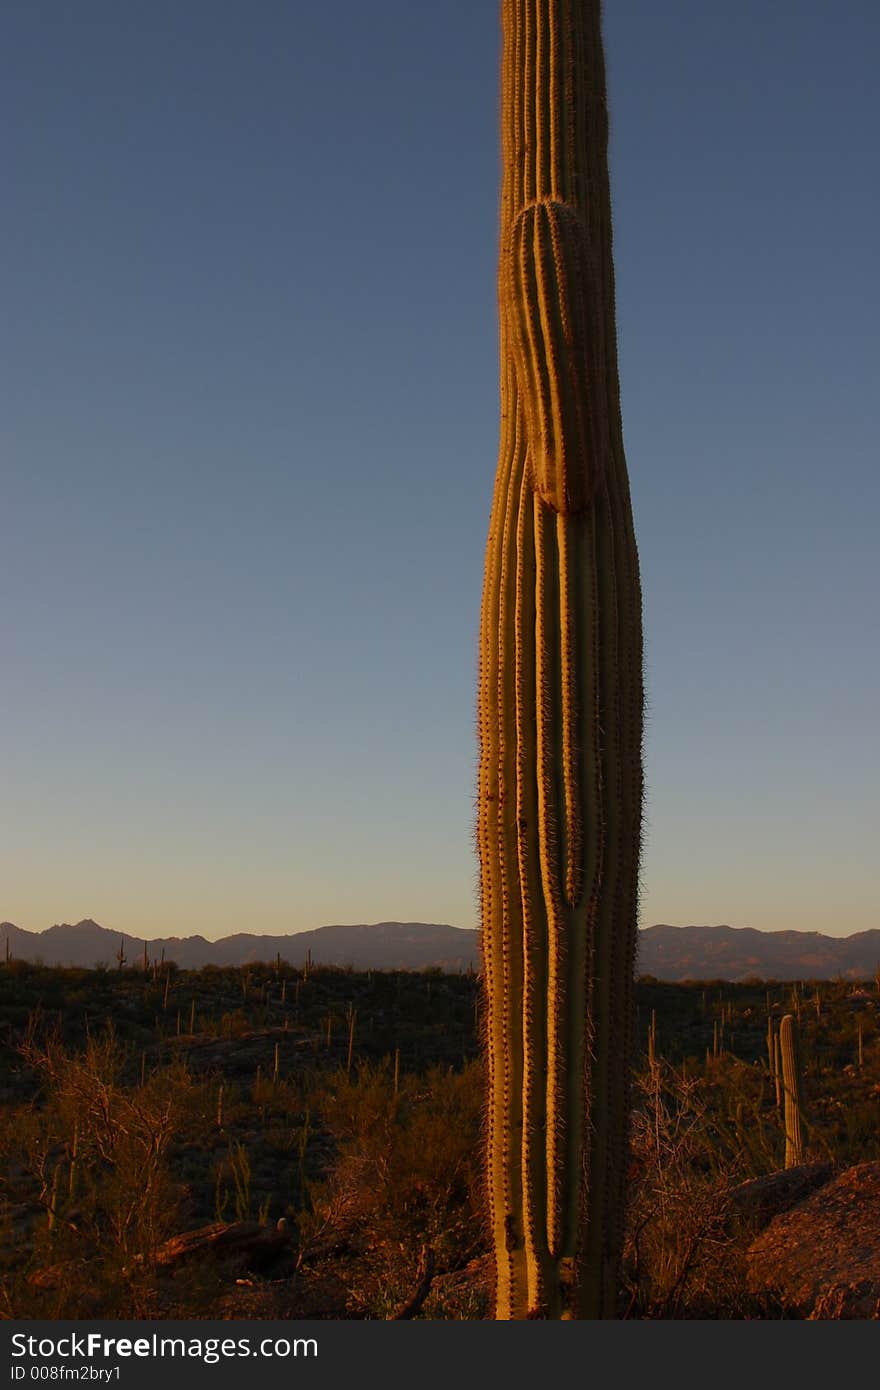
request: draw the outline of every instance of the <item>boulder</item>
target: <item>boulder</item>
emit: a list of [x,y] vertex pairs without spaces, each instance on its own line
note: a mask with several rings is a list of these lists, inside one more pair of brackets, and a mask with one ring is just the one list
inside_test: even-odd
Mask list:
[[773,1218],[747,1249],[748,1282],[751,1292],[772,1298],[793,1315],[808,1318],[880,1318],[880,1162],[868,1162],[845,1170],[790,1208]]
[[764,1227],[774,1218],[791,1208],[832,1179],[835,1169],[831,1161],[799,1165],[746,1181],[733,1188],[729,1193],[732,1206],[754,1232]]

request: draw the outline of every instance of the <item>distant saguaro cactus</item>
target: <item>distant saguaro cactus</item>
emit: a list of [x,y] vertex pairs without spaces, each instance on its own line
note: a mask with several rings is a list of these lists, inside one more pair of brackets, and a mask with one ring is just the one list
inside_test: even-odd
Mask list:
[[804,1161],[803,1129],[804,1125],[803,1097],[799,1050],[798,1028],[796,1017],[787,1013],[780,1022],[779,1033],[784,1098],[785,1168],[797,1166]]
[[501,253],[500,258],[501,443],[486,555],[480,648],[478,837],[489,1081],[487,1169],[496,1265],[496,1317],[596,1318],[614,1316],[621,1245],[633,1032],[632,1005],[642,790],[642,656],[640,580],[622,436],[617,365],[604,62],[598,0],[503,0]]
[[649,1068],[652,1073],[656,1070],[657,1066],[656,1035],[656,1010],[652,1010],[651,1015],[651,1020],[648,1032],[648,1060]]

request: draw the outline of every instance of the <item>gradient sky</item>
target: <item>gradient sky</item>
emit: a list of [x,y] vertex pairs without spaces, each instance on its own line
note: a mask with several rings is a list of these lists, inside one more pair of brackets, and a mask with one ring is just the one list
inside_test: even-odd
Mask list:
[[[0,21],[0,162],[4,181],[0,304],[0,541],[4,578],[0,600],[0,916],[32,930],[85,917],[139,935],[290,930],[395,918],[477,925],[474,817],[476,647],[484,545],[497,450],[498,20],[494,0],[339,0],[331,5],[285,0],[5,0]],[[878,731],[878,188],[876,152],[880,9],[875,0],[745,0],[734,6],[695,0],[607,0],[606,15],[624,429],[643,572],[649,712],[642,920],[850,932],[877,926]]]

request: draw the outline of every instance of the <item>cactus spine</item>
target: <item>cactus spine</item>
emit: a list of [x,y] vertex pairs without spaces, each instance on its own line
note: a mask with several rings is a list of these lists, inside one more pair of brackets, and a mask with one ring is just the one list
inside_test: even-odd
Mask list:
[[496,1317],[613,1317],[622,1237],[641,809],[642,665],[640,584],[621,428],[616,348],[604,65],[598,0],[504,0],[502,11],[502,181],[500,267],[501,441],[486,556],[480,648],[478,838],[489,1082],[487,1169],[496,1265]]
[[779,1028],[779,1036],[784,1096],[785,1168],[800,1165],[804,1160],[803,1128],[804,1124],[802,1083],[801,1079],[797,1021],[793,1015],[787,1014],[782,1018]]

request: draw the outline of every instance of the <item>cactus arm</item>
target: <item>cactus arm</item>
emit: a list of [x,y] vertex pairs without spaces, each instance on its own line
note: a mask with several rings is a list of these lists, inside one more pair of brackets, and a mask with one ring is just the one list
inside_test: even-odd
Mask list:
[[583,510],[600,489],[608,448],[602,327],[596,271],[589,254],[587,226],[576,210],[567,204],[547,199],[525,206],[512,224],[501,264],[501,310],[507,321],[517,382],[524,405],[529,446],[530,481],[541,498],[556,512],[566,514]]

